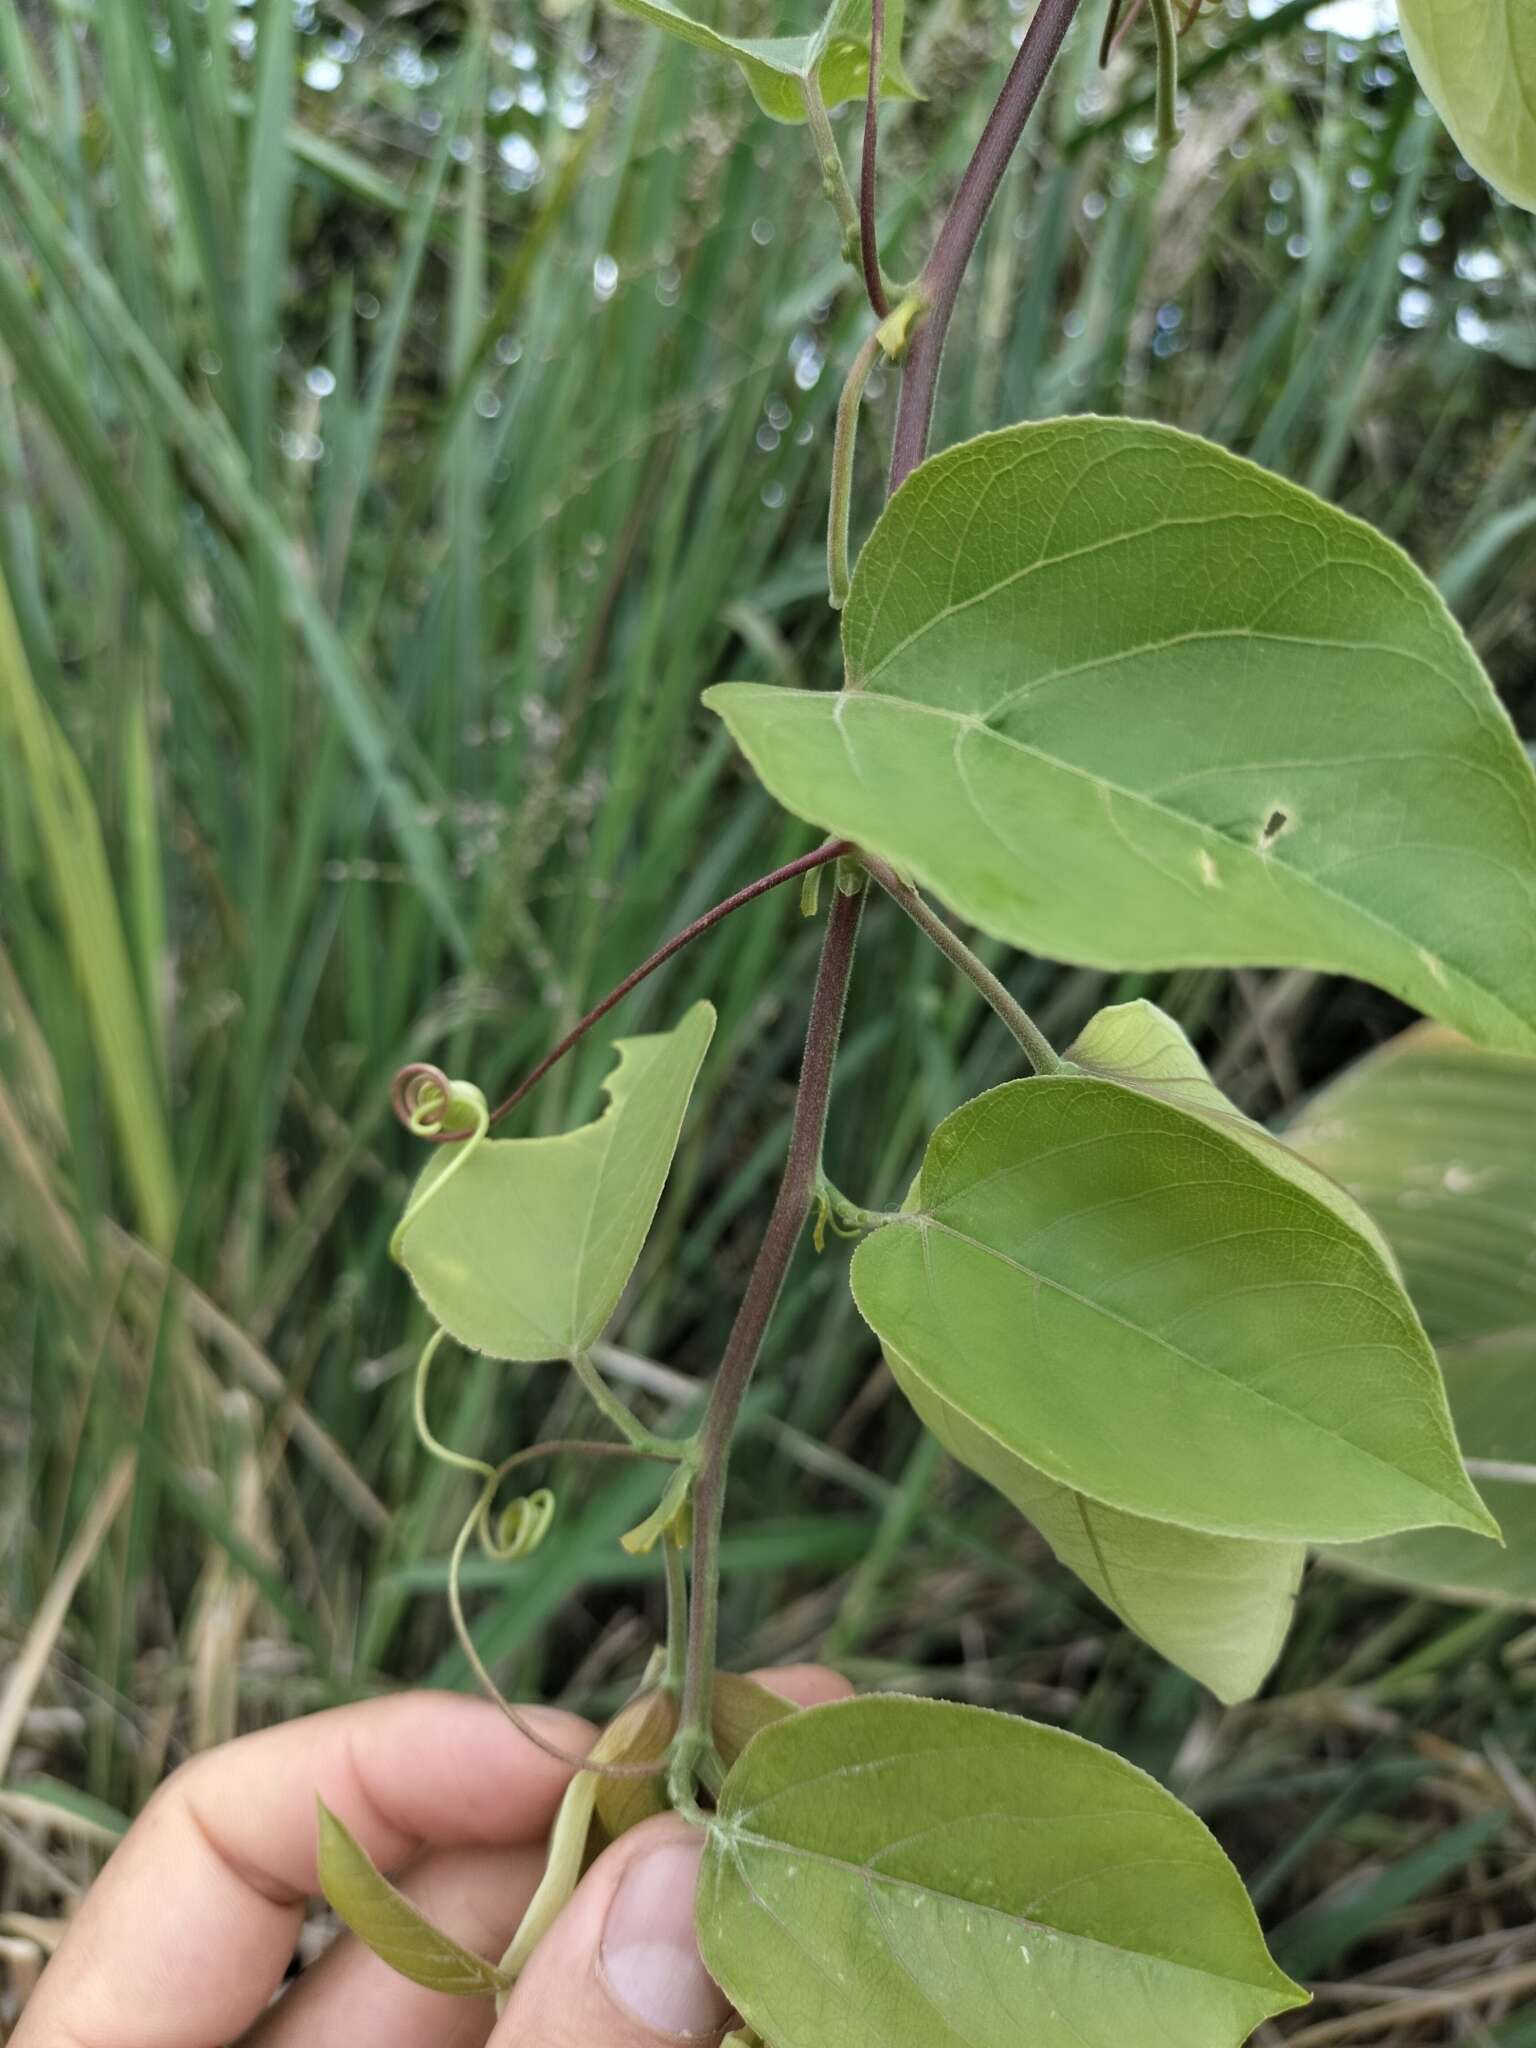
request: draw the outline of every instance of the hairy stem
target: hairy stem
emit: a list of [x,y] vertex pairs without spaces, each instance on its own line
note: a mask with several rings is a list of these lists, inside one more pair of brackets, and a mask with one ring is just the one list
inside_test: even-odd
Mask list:
[[944,342],[958,293],[982,226],[1005,171],[1080,4],[1080,0],[1039,0],[1000,96],[978,142],[918,282],[927,310],[915,328],[906,359],[894,435],[889,488],[893,492],[925,456]]
[[1060,1072],[1062,1063],[1038,1027],[1000,981],[946,923],[924,902],[918,893],[883,862],[864,854],[860,859],[870,875],[942,953],[971,981],[1020,1045],[1036,1075]]
[[857,355],[839,398],[834,436],[828,524],[828,584],[831,607],[840,611],[846,602],[850,586],[849,535],[853,466],[859,411],[865,386],[882,349],[878,330],[868,336]]
[[690,1614],[680,1732],[675,1756],[674,1797],[685,1811],[692,1803],[692,1779],[709,1747],[710,1708],[717,1642],[719,1549],[730,1448],[738,1417],[792,1257],[806,1224],[817,1187],[832,1075],[864,899],[863,889],[847,894],[840,885],[832,898],[810,1011],[786,1163],[771,1216],[722,1358],[700,1433],[700,1457],[695,1492]]
[[841,154],[818,79],[812,71],[802,82],[808,127],[822,177],[824,191],[834,206],[850,253],[858,242],[860,227],[858,208],[849,185]]
[[883,64],[884,0],[872,0],[869,67],[861,158],[859,197],[859,246],[866,291],[874,311],[882,320],[890,310],[879,258],[876,211],[879,107]]

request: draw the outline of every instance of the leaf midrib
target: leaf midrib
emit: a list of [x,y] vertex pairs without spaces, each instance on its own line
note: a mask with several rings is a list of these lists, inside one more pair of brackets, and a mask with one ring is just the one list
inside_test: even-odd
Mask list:
[[[892,1876],[864,1863],[774,1840],[733,1822],[716,1830],[724,1845],[740,1863],[743,1844],[779,1856],[822,1865],[861,1881],[950,1902],[985,1917],[1122,1958],[1155,1963],[1165,1970],[1266,1994],[1277,1986],[1183,1962],[1149,1949],[1129,1948],[1094,1935],[1081,1934],[971,1899],[934,1884]],[[1145,1858],[1137,1860],[1204,1870],[1206,1865],[1189,1856]],[[972,1822],[999,1818],[1028,1824],[1028,1817],[999,1812],[991,1814],[969,1814],[959,1818]],[[1112,1875],[1128,1865],[1107,1866],[1093,1876]],[[1140,1809],[1127,1809],[1142,1818]]]
[[[1039,1271],[930,1214],[899,1215],[891,1219],[893,1224],[916,1226],[921,1233],[931,1229],[1004,1264],[1039,1285],[1052,1290],[1094,1314],[1113,1323],[1220,1382],[1222,1386],[1250,1398],[1290,1418],[1330,1444],[1347,1444],[1351,1451],[1380,1466],[1400,1482],[1405,1480],[1438,1501],[1457,1507],[1454,1498],[1415,1475],[1406,1473],[1367,1447],[1329,1431],[1308,1416],[1267,1394],[1222,1372],[1220,1368],[1183,1349],[1169,1339],[1112,1310],[1048,1274]],[[1122,1508],[1124,1512],[1146,1515],[1148,1519],[1170,1521],[1175,1518],[1139,1508]],[[1278,1542],[1289,1540],[1283,1536],[1264,1536],[1248,1540]],[[1079,1491],[1078,1481],[1058,1479],[1057,1483]],[[1209,1533],[1230,1534],[1235,1532],[1212,1529]],[[1185,1523],[1180,1526],[1199,1527],[1204,1525]],[[1006,1448],[1015,1448],[995,1437]],[[1465,1528],[1464,1522],[1450,1525]]]

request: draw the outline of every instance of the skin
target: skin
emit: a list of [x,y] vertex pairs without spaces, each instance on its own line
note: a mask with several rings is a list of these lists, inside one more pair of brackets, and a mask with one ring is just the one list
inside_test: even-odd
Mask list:
[[[341,1937],[275,2004],[315,1882],[315,1798],[318,1793],[399,1887],[459,1941],[494,1960],[508,1942],[542,1874],[544,1838],[571,1772],[513,1731],[492,1704],[455,1695],[419,1691],[331,1711],[233,1742],[187,1763],[158,1790],[86,1896],[13,2035],[13,2048],[211,2048],[237,2040],[256,2048],[482,2048],[650,2048],[667,2041],[718,2042],[723,2030],[648,2025],[615,1992],[605,1965],[608,1910],[629,1875],[628,1915],[653,1870],[667,1878],[657,1911],[676,1940],[691,1907],[678,1888],[698,1836],[670,1814],[630,1832],[598,1860],[524,1972],[499,2024],[488,2001],[449,1999],[401,1980],[350,1936]],[[754,1675],[803,1706],[844,1696],[850,1688],[832,1673],[807,1665]],[[594,1738],[590,1725],[552,1709],[528,1709],[529,1718],[551,1741],[580,1754]],[[692,1953],[679,1957],[681,1975],[693,1970],[703,1970]]]

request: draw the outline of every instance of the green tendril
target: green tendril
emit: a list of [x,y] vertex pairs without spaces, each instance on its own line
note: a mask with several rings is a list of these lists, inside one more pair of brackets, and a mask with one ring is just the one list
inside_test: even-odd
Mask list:
[[426,1077],[415,1087],[408,1108],[407,1127],[419,1137],[436,1137],[447,1131],[467,1130],[469,1135],[453,1147],[452,1156],[439,1174],[419,1182],[389,1240],[389,1254],[396,1263],[403,1263],[401,1249],[405,1232],[467,1162],[485,1138],[490,1126],[490,1109],[482,1092],[470,1082],[448,1081],[445,1088],[435,1080]]

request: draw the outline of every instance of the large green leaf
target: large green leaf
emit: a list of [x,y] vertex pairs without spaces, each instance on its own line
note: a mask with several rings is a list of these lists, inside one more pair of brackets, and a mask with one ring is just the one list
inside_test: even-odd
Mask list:
[[1348,1225],[1368,1238],[1387,1264],[1396,1265],[1387,1241],[1363,1207],[1325,1171],[1319,1171],[1292,1147],[1243,1114],[1219,1091],[1181,1026],[1155,1005],[1143,999],[1105,1008],[1091,1018],[1065,1057],[1077,1071],[1112,1080],[1199,1116],[1230,1135],[1269,1167],[1331,1208]]
[[1236,2048],[1265,2017],[1306,2001],[1271,1961],[1237,1874],[1205,1827],[1150,1777],[1077,1737],[975,1708],[887,1696],[815,1708],[762,1731],[728,1775],[711,1829],[697,1900],[704,1961],[747,2021],[777,2048],[1116,2048],[1165,2041],[1183,2048]]
[[1398,0],[1399,24],[1413,69],[1466,159],[1488,182],[1525,209],[1536,210],[1536,9],[1531,0]]
[[399,1232],[397,1253],[435,1318],[463,1345],[498,1358],[529,1361],[563,1358],[590,1348],[610,1318],[642,1248],[665,1181],[697,1072],[713,1034],[715,1011],[699,1001],[673,1031],[618,1042],[619,1063],[608,1083],[609,1105],[596,1121],[559,1137],[481,1142],[466,1160],[451,1145],[439,1148],[413,1193],[409,1218]]
[[[1257,1693],[1278,1657],[1290,1624],[1306,1552],[1300,1543],[1271,1543],[1216,1535],[1126,1513],[1053,1481],[934,1392],[895,1349],[886,1347],[886,1361],[922,1421],[956,1459],[993,1485],[1041,1531],[1057,1556],[1134,1632],[1229,1704]],[[1466,1540],[1490,1549],[1484,1538]]]
[[1370,1210],[1391,1242],[1418,1312],[1435,1340],[1457,1340],[1536,1324],[1536,1061],[1489,1053],[1441,1029],[1422,1025],[1398,1036],[1319,1094],[1286,1133],[1288,1141]]
[[1504,1529],[1503,1549],[1456,1530],[1417,1531],[1323,1551],[1324,1558],[1353,1572],[1431,1591],[1445,1598],[1479,1604],[1513,1604],[1536,1610],[1536,1326],[1442,1350],[1441,1363],[1462,1446],[1478,1477],[1478,1485]]
[[[806,120],[805,81],[814,76],[828,108],[865,95],[869,80],[870,0],[834,0],[817,31],[809,35],[751,38],[734,37],[703,24],[666,0],[614,0],[625,11],[685,41],[738,63],[762,111],[782,122],[797,123]],[[884,98],[919,98],[902,66],[904,0],[886,0],[880,81]]]
[[344,1824],[318,1801],[318,1874],[322,1894],[352,1932],[402,1976],[429,1989],[453,1996],[493,1996],[507,1988],[511,1980],[487,1960],[469,1951],[426,1919],[378,1870]]
[[1326,1204],[1214,1123],[1112,1081],[1066,1074],[1007,1084],[961,1107],[934,1132],[908,1207],[861,1243],[852,1262],[852,1289],[866,1321],[941,1399],[1058,1484],[1134,1514],[1218,1534],[1283,1542],[1353,1540],[1439,1523],[1498,1533],[1461,1469],[1436,1361],[1406,1297],[1375,1247]]
[[1486,1052],[1439,1028],[1420,1025],[1356,1065],[1312,1103],[1287,1136],[1374,1210],[1397,1253],[1410,1291],[1429,1332],[1438,1339],[1450,1403],[1464,1451],[1472,1461],[1492,1461],[1478,1482],[1506,1532],[1503,1551],[1453,1531],[1425,1531],[1328,1551],[1331,1562],[1459,1599],[1536,1605],[1536,1061]]
[[839,694],[729,683],[707,693],[771,791],[793,812],[894,862],[994,935],[1059,958],[1109,968],[1283,963],[1363,976],[1492,1045],[1536,1052],[1536,950],[1510,941],[1536,924],[1536,778],[1479,663],[1435,591],[1395,545],[1305,491],[1191,436],[1150,424],[1087,418],[1019,426],[948,450],[918,468],[889,504],[859,559],[843,621],[848,686]]

